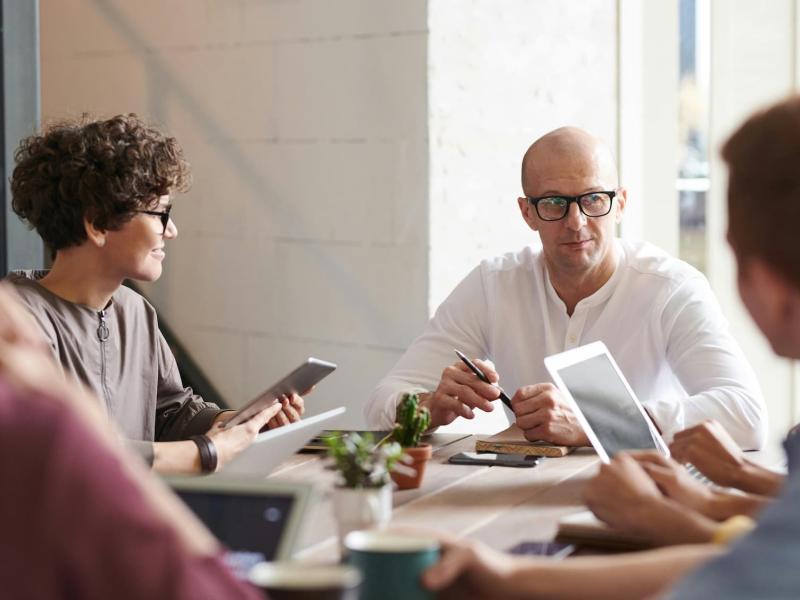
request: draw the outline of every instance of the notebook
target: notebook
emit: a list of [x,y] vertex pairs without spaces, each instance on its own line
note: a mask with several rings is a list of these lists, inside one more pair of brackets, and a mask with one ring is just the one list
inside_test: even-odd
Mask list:
[[523,432],[515,423],[506,429],[489,437],[477,439],[475,447],[477,452],[489,452],[501,454],[519,454],[552,457],[562,457],[574,451],[575,447],[553,445],[543,441],[530,442],[526,439]]
[[613,529],[598,519],[589,511],[582,511],[559,519],[556,541],[563,543],[592,546],[622,551],[643,549],[653,547],[652,543],[642,536],[638,536],[631,534],[623,533]]

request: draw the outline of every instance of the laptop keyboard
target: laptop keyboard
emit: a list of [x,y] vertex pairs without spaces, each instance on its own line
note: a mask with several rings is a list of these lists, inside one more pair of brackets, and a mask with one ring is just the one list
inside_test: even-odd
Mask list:
[[690,475],[701,483],[707,486],[713,486],[715,485],[713,481],[709,479],[693,465],[690,463],[686,463],[685,466],[687,471]]
[[224,554],[223,559],[225,563],[237,578],[246,580],[248,576],[249,571],[257,564],[264,561],[266,557],[262,554],[258,552],[229,551]]

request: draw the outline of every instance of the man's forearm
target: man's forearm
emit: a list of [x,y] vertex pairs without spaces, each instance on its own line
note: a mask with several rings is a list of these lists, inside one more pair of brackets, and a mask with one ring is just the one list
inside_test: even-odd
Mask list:
[[688,545],[623,555],[574,558],[559,562],[533,561],[521,561],[505,579],[497,597],[516,598],[581,599],[586,598],[605,599],[616,599],[649,597],[666,589],[677,581],[688,571],[717,556],[722,550],[719,546],[708,544]]
[[736,474],[734,483],[735,487],[744,491],[754,494],[765,496],[776,496],[780,491],[785,480],[785,476],[755,463],[747,459],[742,469]]
[[619,506],[612,508],[589,505],[595,515],[614,529],[644,538],[657,546],[706,543],[711,541],[717,526],[717,522],[695,510],[689,509],[669,498],[664,497],[657,500],[630,505],[621,510]]
[[719,521],[722,521],[736,515],[743,515],[754,517],[771,502],[771,498],[764,496],[746,493],[742,494],[719,491],[714,493],[709,503],[708,510],[704,513],[709,517]]
[[698,512],[688,509],[670,499],[666,499],[652,510],[643,512],[643,516],[639,520],[641,530],[637,533],[642,533],[658,545],[684,544],[688,543],[697,544],[706,543],[711,541],[717,526],[716,522],[710,518]]

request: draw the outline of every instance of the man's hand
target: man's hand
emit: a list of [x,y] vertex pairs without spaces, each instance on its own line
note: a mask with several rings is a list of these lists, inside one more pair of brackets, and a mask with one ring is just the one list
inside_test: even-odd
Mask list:
[[745,461],[743,453],[736,443],[718,422],[710,420],[675,434],[670,449],[672,457],[680,463],[690,463],[710,479],[721,486],[736,487],[741,474],[744,469]]
[[516,423],[523,431],[526,438],[531,441],[543,440],[551,443],[572,446],[585,446],[590,445],[588,439],[571,408],[563,397],[560,391],[551,383],[541,383],[520,388],[511,399],[512,408],[516,416]]
[[620,453],[608,464],[601,465],[599,472],[587,485],[584,491],[584,500],[592,512],[600,519],[616,529],[626,532],[641,533],[647,526],[649,521],[658,511],[658,507],[663,500],[663,496],[655,483],[636,460],[626,453]]
[[267,429],[272,429],[300,421],[304,412],[304,398],[297,394],[292,394],[292,397],[282,396],[279,400],[282,409],[267,423]]
[[588,506],[597,517],[619,531],[643,537],[655,544],[702,543],[710,541],[717,525],[714,521],[691,509],[681,505],[662,494],[654,480],[649,476],[643,465],[627,453],[618,453],[611,463],[602,465],[599,473],[585,488],[584,497]]
[[658,452],[652,451],[632,451],[627,453],[632,457],[643,467],[645,471],[655,482],[664,495],[687,507],[713,518],[711,507],[714,495],[712,490],[687,472],[683,466]]
[[438,592],[437,598],[450,598],[467,600],[473,598],[501,598],[510,597],[510,590],[505,589],[509,574],[513,571],[515,559],[509,555],[498,552],[478,543],[446,538],[441,540],[442,553],[438,562],[422,574],[423,585],[427,588]]
[[[482,381],[462,362],[458,361],[444,369],[437,389],[432,393],[420,394],[421,400],[420,404],[428,408],[431,414],[431,428],[449,424],[460,416],[472,420],[475,416],[474,409],[490,412],[494,409],[492,402],[498,398],[500,391],[495,385],[491,385]],[[472,358],[473,363],[483,372],[492,383],[497,383],[499,378],[492,363]]]
[[761,466],[747,459],[742,451],[726,431],[718,422],[710,420],[675,434],[673,442],[670,446],[671,455],[679,462],[690,463],[710,479],[721,486],[730,487],[761,496],[776,496],[782,489],[785,477],[783,475]]

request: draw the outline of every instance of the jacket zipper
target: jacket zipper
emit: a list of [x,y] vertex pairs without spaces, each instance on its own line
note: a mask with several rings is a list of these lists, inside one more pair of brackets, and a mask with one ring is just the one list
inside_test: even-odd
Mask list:
[[97,336],[100,342],[101,356],[101,383],[106,402],[106,406],[110,408],[110,395],[107,387],[106,376],[106,351],[105,344],[110,334],[106,321],[106,310],[102,310],[98,312],[99,320],[99,324],[97,330]]

